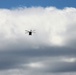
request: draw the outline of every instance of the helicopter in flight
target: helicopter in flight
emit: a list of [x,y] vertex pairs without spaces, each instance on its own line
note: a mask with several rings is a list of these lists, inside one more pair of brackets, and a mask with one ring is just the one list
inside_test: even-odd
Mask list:
[[34,31],[36,30],[24,30],[26,31],[25,34],[28,33],[30,35],[31,35],[36,32]]

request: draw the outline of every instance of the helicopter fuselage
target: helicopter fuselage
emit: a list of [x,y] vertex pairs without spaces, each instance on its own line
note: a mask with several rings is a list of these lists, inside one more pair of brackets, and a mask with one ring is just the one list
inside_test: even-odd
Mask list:
[[32,32],[30,30],[29,35],[32,35]]

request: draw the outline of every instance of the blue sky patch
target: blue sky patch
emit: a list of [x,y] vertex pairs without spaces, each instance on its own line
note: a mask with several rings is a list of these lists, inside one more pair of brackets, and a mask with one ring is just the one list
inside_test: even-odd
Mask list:
[[7,9],[18,7],[27,7],[36,6],[34,7],[40,6],[44,7],[53,6],[61,9],[67,7],[76,7],[76,0],[0,0],[0,8],[9,8]]

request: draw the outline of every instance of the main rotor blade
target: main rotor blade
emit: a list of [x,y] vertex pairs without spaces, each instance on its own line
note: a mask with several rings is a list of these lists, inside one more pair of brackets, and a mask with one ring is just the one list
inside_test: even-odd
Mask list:
[[30,31],[26,30],[24,31],[28,32]]
[[37,33],[35,31],[37,30],[32,30],[33,33]]
[[25,32],[26,35],[28,32]]

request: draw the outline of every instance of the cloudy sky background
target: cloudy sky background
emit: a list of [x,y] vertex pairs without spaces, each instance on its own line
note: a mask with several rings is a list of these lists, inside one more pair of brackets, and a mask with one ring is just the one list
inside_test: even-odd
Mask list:
[[[20,6],[17,4],[14,5],[8,0],[6,4],[4,4],[6,2],[1,2],[5,5],[0,5],[1,9],[0,7],[0,74],[3,75],[41,75],[76,75],[76,7],[69,5],[71,6],[65,6],[66,4],[64,1],[64,7],[62,6],[58,8],[58,4],[55,5],[57,6],[53,6],[50,4],[46,4],[48,5],[44,6],[45,4],[46,3],[45,1],[44,5],[36,6],[35,5],[36,2],[34,2],[34,4],[27,5],[29,6],[23,4],[23,5]],[[25,30],[29,30],[31,29],[35,30],[36,34],[35,32],[32,36],[30,36],[27,34],[25,34]],[[7,5],[8,1],[9,2],[10,6]],[[27,2],[24,2],[27,4],[28,0]],[[73,1],[72,3],[74,3]],[[39,5],[39,2],[38,3]],[[11,5],[12,4],[12,7]],[[16,5],[18,6],[15,6]]]

